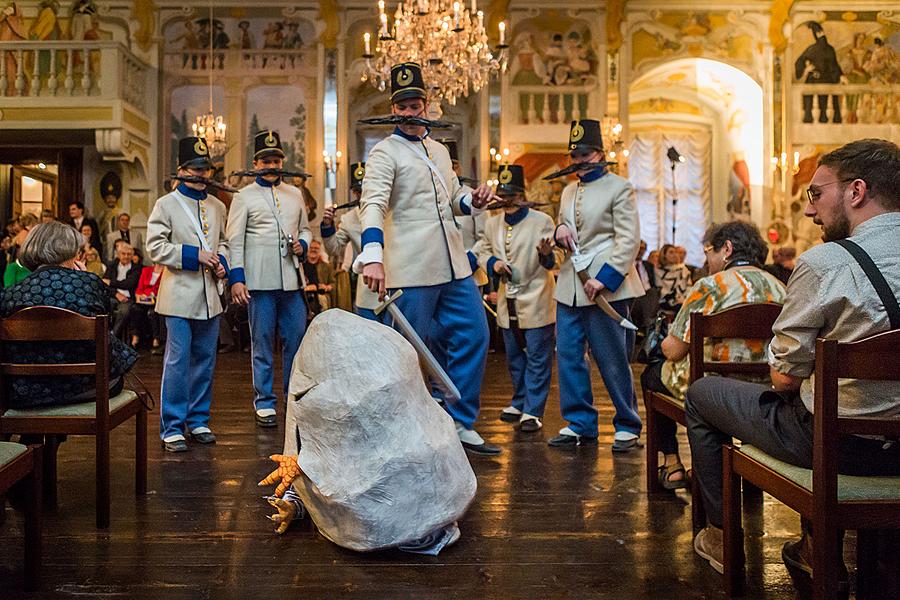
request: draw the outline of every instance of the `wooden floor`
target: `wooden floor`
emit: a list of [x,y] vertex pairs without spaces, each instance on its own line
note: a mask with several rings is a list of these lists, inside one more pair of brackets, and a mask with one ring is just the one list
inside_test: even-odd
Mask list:
[[[485,438],[505,448],[500,459],[470,457],[480,485],[475,501],[461,523],[462,539],[438,557],[421,557],[394,551],[360,554],[341,549],[318,535],[310,522],[297,523],[282,537],[274,535],[258,481],[271,469],[267,456],[282,449],[282,430],[257,429],[252,419],[249,354],[219,355],[211,426],[220,440],[214,447],[192,447],[188,454],[165,454],[157,443],[158,407],[152,414],[148,496],[136,499],[133,492],[133,424],[124,425],[113,435],[112,522],[107,532],[94,529],[93,450],[88,438],[72,438],[60,448],[59,506],[45,517],[43,591],[32,595],[22,593],[21,515],[8,508],[0,533],[0,598],[138,598],[155,599],[258,598],[267,600],[347,597],[360,598],[565,598],[666,599],[721,598],[721,578],[691,551],[689,495],[645,494],[643,450],[620,457],[611,455],[611,409],[598,375],[594,373],[596,400],[601,409],[601,446],[568,454],[549,448],[545,443],[561,426],[555,377],[543,432],[520,435],[496,418],[512,391],[502,355],[490,355],[478,428]],[[793,598],[793,588],[779,557],[782,543],[796,534],[800,526],[794,514],[767,497],[763,513],[747,515],[750,598]],[[152,390],[158,390],[162,357],[143,356],[136,371]]]

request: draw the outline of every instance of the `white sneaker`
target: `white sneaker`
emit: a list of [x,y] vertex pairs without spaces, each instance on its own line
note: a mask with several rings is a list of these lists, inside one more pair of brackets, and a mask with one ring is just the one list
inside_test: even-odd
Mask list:
[[479,446],[485,444],[483,439],[474,429],[466,429],[460,422],[455,422],[456,430],[459,437],[460,441],[475,446]]

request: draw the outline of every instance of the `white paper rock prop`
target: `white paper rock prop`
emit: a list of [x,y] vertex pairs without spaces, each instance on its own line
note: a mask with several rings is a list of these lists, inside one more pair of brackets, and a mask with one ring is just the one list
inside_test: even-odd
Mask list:
[[452,419],[440,408],[426,390],[414,349],[400,334],[390,328],[338,309],[327,310],[312,321],[293,363],[286,423],[285,454],[296,454],[298,436],[301,444],[298,461],[303,473],[293,484],[321,533],[336,544],[356,551],[369,551],[408,543],[462,517],[476,492],[476,479],[459,440]]

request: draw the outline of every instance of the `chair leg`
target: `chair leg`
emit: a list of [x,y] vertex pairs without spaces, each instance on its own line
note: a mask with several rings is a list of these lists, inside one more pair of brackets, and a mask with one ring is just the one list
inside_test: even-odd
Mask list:
[[137,495],[145,495],[147,492],[147,469],[148,459],[147,452],[148,434],[147,430],[148,418],[148,414],[146,408],[142,406],[136,416],[135,455],[136,462],[135,467],[135,491]]
[[644,399],[646,416],[645,423],[646,427],[645,442],[646,466],[646,484],[648,494],[662,490],[657,478],[659,464],[656,428],[656,416],[646,393],[644,393]]
[[108,528],[110,519],[110,464],[109,429],[96,432],[96,525],[98,529]]
[[43,514],[42,483],[42,453],[39,446],[31,446],[34,464],[32,472],[27,483],[27,495],[25,509],[25,590],[34,591],[39,588],[41,571],[42,555],[42,518]]
[[874,596],[875,588],[874,583],[876,579],[878,554],[877,550],[878,534],[876,530],[861,529],[857,531],[857,553],[856,566],[857,570],[856,587],[856,595],[859,600],[868,600]]
[[839,570],[837,566],[841,558],[843,532],[833,527],[829,527],[824,518],[813,519],[813,530],[814,534],[812,547],[813,561],[812,567],[813,571],[813,600],[836,600],[838,596],[838,582]]
[[[732,450],[730,446],[723,446],[723,551],[724,583],[727,595],[731,597],[742,595],[745,583],[745,571],[744,542],[741,518],[742,513],[741,502],[741,478],[732,471]],[[702,504],[702,499],[700,497],[692,499],[695,505],[699,499]]]
[[46,435],[43,450],[43,460],[42,464],[43,472],[43,499],[45,506],[52,508],[57,507],[57,456],[59,444],[58,436],[53,435]]
[[743,500],[745,506],[756,508],[762,505],[763,495],[763,490],[746,480],[742,480]]

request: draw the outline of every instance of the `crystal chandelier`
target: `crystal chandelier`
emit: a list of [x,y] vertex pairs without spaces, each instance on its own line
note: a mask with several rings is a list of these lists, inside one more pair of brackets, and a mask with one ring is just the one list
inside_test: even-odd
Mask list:
[[620,137],[623,131],[623,127],[617,118],[606,116],[601,120],[601,130],[607,157],[610,160],[615,160],[618,156],[620,162],[624,162],[629,157],[629,151],[625,146],[624,140]]
[[469,91],[478,92],[488,81],[490,76],[506,70],[508,60],[505,39],[505,21],[499,24],[498,56],[494,56],[488,43],[483,12],[477,9],[477,0],[471,0],[471,6],[468,10],[461,2],[448,0],[406,0],[399,4],[394,15],[393,25],[389,29],[384,0],[378,0],[380,29],[373,54],[371,50],[371,34],[366,32],[364,36],[366,68],[361,80],[370,82],[383,92],[389,84],[391,67],[395,64],[410,61],[422,64],[424,80],[430,87],[429,97],[438,101],[442,99],[454,106],[459,98],[468,95]]
[[206,115],[198,115],[192,125],[193,135],[204,139],[208,148],[211,157],[222,157],[227,152],[228,148],[226,141],[226,125],[222,115],[216,116],[213,112],[213,32],[215,28],[213,17],[213,7],[212,0],[209,2],[209,38],[207,62],[209,103],[209,109]]

